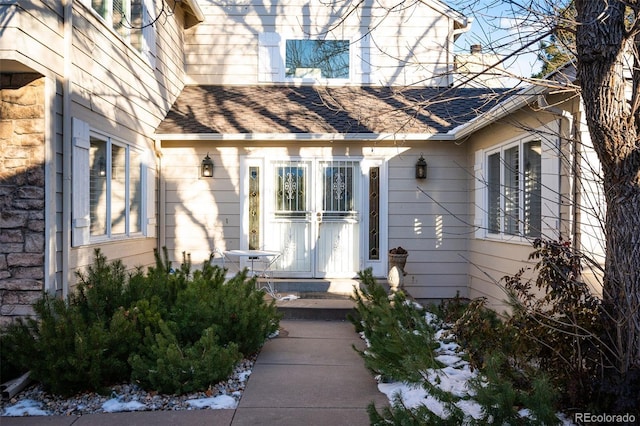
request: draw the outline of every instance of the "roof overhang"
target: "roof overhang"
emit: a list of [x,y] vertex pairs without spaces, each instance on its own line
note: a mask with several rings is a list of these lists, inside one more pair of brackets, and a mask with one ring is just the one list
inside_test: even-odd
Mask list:
[[530,85],[521,90],[495,106],[488,111],[476,117],[468,122],[454,128],[447,132],[454,140],[458,140],[464,138],[477,131],[514,112],[528,105],[537,100],[538,96],[545,94],[549,89],[549,87],[538,85]]
[[176,0],[176,4],[182,8],[184,12],[184,16],[185,20],[184,25],[185,29],[196,25],[204,21],[205,17],[203,12],[198,3],[197,0]]
[[434,134],[420,133],[412,133],[408,134],[396,133],[384,133],[380,134],[368,133],[328,133],[324,134],[318,133],[261,133],[239,134],[201,133],[189,134],[180,133],[176,134],[156,134],[156,140],[163,141],[264,141],[276,141],[280,142],[291,141],[349,141],[372,142],[399,141],[453,140],[456,140],[454,135],[438,133]]

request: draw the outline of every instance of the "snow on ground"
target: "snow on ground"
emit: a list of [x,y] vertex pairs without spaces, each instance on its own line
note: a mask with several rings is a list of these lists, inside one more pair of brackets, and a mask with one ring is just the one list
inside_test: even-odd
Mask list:
[[24,399],[11,406],[7,407],[3,413],[4,416],[45,416],[51,414],[42,408],[42,402],[29,399]]
[[195,399],[187,401],[189,405],[195,408],[225,409],[233,409],[237,408],[237,402],[235,398],[226,395],[222,395],[216,397]]
[[0,407],[0,416],[14,417],[19,416],[43,416],[60,415],[141,411],[148,411],[168,409],[174,410],[213,409],[236,409],[246,383],[252,372],[253,361],[246,360],[238,364],[232,376],[228,381],[219,383],[215,388],[218,393],[212,395],[208,392],[198,392],[194,394],[178,396],[151,394],[135,386],[123,386],[115,387],[111,395],[106,397],[93,393],[80,394],[65,400],[51,397],[45,393],[34,390],[26,392],[13,398],[8,404]]
[[[442,390],[461,398],[456,404],[469,418],[479,419],[483,416],[480,404],[473,400],[473,395],[469,385],[469,380],[477,377],[477,371],[471,371],[469,363],[461,358],[462,350],[458,344],[454,342],[452,334],[447,330],[445,325],[436,332],[434,337],[440,346],[435,351],[437,360],[445,366],[439,369],[431,369],[426,372],[427,380]],[[379,392],[385,393],[391,405],[395,396],[400,396],[403,404],[408,408],[415,408],[421,405],[425,406],[435,414],[443,418],[447,417],[444,404],[436,398],[432,396],[419,384],[410,384],[402,382],[394,382],[390,383],[378,383]],[[425,317],[429,323],[435,326],[440,322],[434,314],[427,312]],[[574,426],[575,424],[564,415],[558,414],[559,418],[564,426]],[[520,415],[528,418],[528,410],[521,410]]]

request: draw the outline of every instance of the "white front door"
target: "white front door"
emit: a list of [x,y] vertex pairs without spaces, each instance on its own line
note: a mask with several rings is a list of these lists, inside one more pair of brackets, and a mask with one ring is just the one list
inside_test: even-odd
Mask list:
[[329,278],[354,277],[362,267],[360,250],[361,238],[360,214],[362,207],[362,173],[359,160],[338,160],[306,159],[302,160],[270,161],[267,170],[265,210],[264,248],[281,251],[282,255],[275,266],[279,275],[294,277],[325,277]]

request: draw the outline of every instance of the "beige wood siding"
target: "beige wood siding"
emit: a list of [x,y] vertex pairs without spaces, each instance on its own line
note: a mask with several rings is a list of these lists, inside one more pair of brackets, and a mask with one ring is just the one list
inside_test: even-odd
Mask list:
[[[103,248],[109,257],[123,259],[129,267],[154,264],[153,249],[156,245],[155,238],[138,238],[91,245],[67,252],[63,232],[64,226],[63,219],[65,145],[70,143],[71,135],[64,135],[64,96],[65,78],[69,78],[71,89],[71,116],[79,118],[88,123],[93,130],[98,130],[145,150],[153,158],[153,133],[183,87],[184,78],[182,13],[180,9],[155,26],[158,30],[156,63],[152,68],[144,57],[107,26],[105,22],[81,1],[72,1],[72,45],[70,74],[65,76],[65,32],[62,2],[27,0],[0,5],[0,12],[3,17],[3,28],[0,43],[3,71],[7,71],[5,63],[13,67],[21,63],[25,70],[32,69],[48,78],[46,93],[46,140],[50,163],[47,167],[47,188],[51,191],[48,218],[47,245],[53,250],[49,257],[52,266],[47,273],[52,278],[49,287],[61,290],[64,281],[74,282],[74,271],[87,265],[87,259],[92,257],[94,248]],[[68,276],[63,278],[63,264],[68,260]]]
[[[407,7],[397,7],[396,1],[378,1],[372,6],[364,6],[351,13],[354,4],[347,2],[342,6],[300,1],[267,3],[262,1],[253,0],[246,2],[235,2],[217,5],[210,3],[202,4],[205,22],[187,31],[186,59],[189,83],[200,84],[258,84],[258,64],[259,35],[263,33],[277,33],[284,37],[342,39],[351,40],[356,51],[351,55],[352,67],[370,67],[371,71],[364,82],[376,85],[405,85],[413,83],[431,85],[447,85],[448,80],[440,76],[451,70],[452,54],[449,49],[450,37],[453,24],[452,20],[418,1]],[[352,83],[359,84],[358,77],[352,74]],[[352,63],[359,60],[362,64]]]
[[[469,184],[469,188],[477,188],[474,167],[479,150],[488,149],[519,138],[528,138],[549,139],[550,143],[555,141],[560,147],[561,151],[555,150],[553,154],[558,157],[555,161],[558,165],[554,176],[543,176],[543,191],[547,190],[544,186],[544,179],[553,179],[557,185],[556,189],[543,196],[543,204],[542,208],[543,222],[553,223],[556,229],[546,228],[548,238],[558,238],[560,231],[564,239],[571,238],[569,231],[571,218],[565,204],[571,202],[571,188],[569,184],[566,152],[570,128],[562,117],[539,111],[524,110],[510,115],[509,119],[490,126],[472,135],[467,142],[469,151],[467,159]],[[513,275],[525,266],[533,266],[527,259],[533,249],[530,241],[515,238],[510,241],[500,241],[483,235],[485,231],[481,229],[469,235],[469,262],[468,266],[469,286],[469,298],[486,297],[491,305],[499,312],[507,309],[506,298],[501,281],[505,275]],[[478,227],[484,224],[473,216],[484,213],[482,205],[478,206],[476,190],[469,193],[472,202],[470,216]],[[545,171],[545,155],[543,151],[543,175]],[[552,153],[547,151],[549,158]],[[549,217],[553,213],[555,217]]]
[[[89,8],[76,0],[73,5],[73,45],[71,79],[71,115],[88,123],[92,131],[100,131],[143,150],[148,165],[155,167],[154,131],[182,89],[184,80],[184,64],[182,51],[183,35],[183,20],[181,8],[173,15],[162,17],[162,25],[156,24],[156,61],[151,65],[144,56],[134,49]],[[145,268],[154,264],[154,250],[157,246],[157,238],[139,236],[86,245],[70,249],[68,279],[72,287],[76,281],[75,272],[83,269],[93,261],[95,249],[99,248],[110,260],[121,259],[128,269],[140,266]]]
[[[389,182],[382,182],[381,190],[388,192],[388,223],[380,224],[388,229],[389,247],[402,246],[410,252],[406,269],[405,286],[414,297],[441,299],[455,296],[457,292],[463,297],[467,296],[467,281],[466,259],[469,215],[467,171],[464,167],[466,149],[449,142],[415,142],[419,147],[412,148],[408,143],[395,145],[389,142],[379,142],[375,144],[334,142],[329,145],[319,142],[284,142],[281,147],[271,146],[259,142],[241,143],[227,142],[223,148],[216,142],[199,141],[196,149],[185,142],[164,141],[162,147],[163,193],[166,222],[165,243],[176,266],[181,261],[183,252],[190,253],[194,265],[204,262],[213,250],[239,249],[241,245],[239,164],[242,156],[279,158],[283,160],[287,156],[309,158],[315,156],[325,157],[350,155],[359,158],[385,158],[388,163]],[[199,164],[208,152],[214,163],[214,179],[199,178]],[[420,154],[424,155],[429,167],[426,181],[415,180],[415,164]],[[429,195],[420,193],[418,186]],[[387,253],[382,253],[385,262]]]
[[[467,172],[464,166],[466,159],[465,148],[450,142],[427,142],[420,147],[416,147],[391,159],[389,165],[389,248],[401,246],[409,252],[406,268],[405,287],[412,296],[419,299],[437,299],[454,297],[458,291],[461,297],[467,297],[466,255],[469,230]],[[428,167],[426,180],[415,180],[415,164],[421,154],[425,157]]]

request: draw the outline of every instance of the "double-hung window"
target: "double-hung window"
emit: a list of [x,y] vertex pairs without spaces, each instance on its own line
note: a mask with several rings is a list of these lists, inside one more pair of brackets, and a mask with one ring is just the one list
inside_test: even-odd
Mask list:
[[90,138],[89,163],[90,170],[89,189],[90,233],[91,238],[109,238],[121,236],[131,236],[141,232],[142,222],[142,203],[141,154],[129,145],[98,134],[92,134]]
[[506,145],[487,152],[485,161],[486,167],[486,225],[488,234],[504,236],[517,236],[529,238],[540,237],[542,227],[542,167],[542,145],[540,140],[528,140]]

